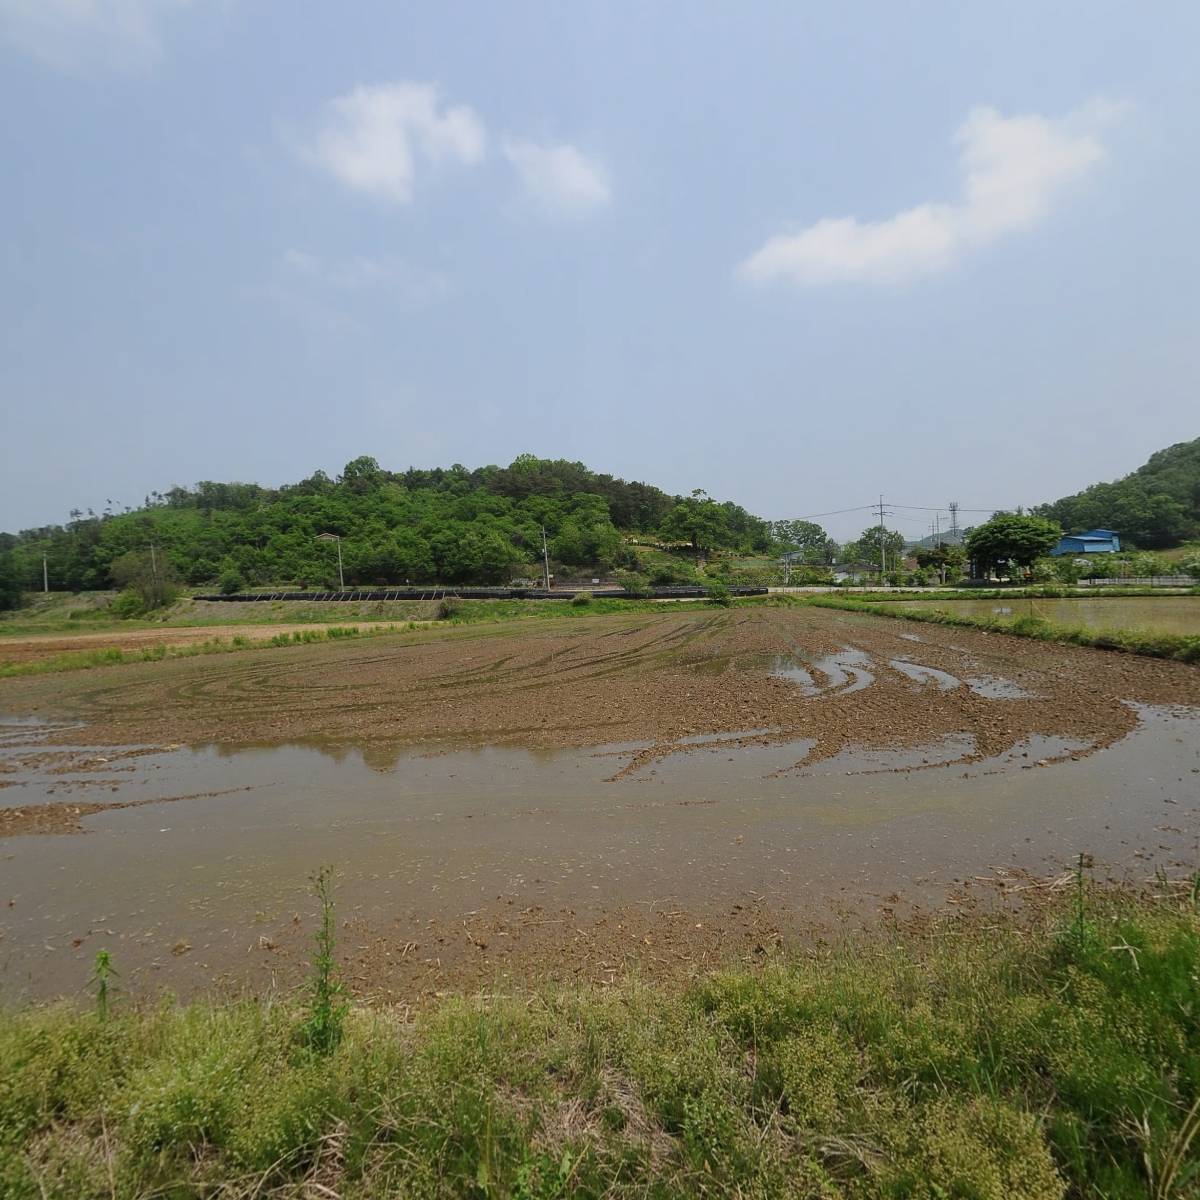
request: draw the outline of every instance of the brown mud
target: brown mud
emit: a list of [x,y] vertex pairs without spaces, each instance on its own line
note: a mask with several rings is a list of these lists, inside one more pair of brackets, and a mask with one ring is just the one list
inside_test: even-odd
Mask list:
[[0,681],[0,808],[0,994],[39,997],[76,991],[101,945],[115,953],[129,989],[291,986],[302,975],[313,923],[305,879],[322,862],[337,868],[342,955],[358,993],[408,1004],[452,988],[505,987],[551,978],[605,983],[627,973],[686,974],[731,959],[749,961],[857,923],[951,907],[979,887],[1007,897],[1021,873],[1054,874],[1080,850],[1093,854],[1114,877],[1134,881],[1200,867],[1200,670],[1193,666],[828,610],[761,608],[635,614],[432,631]]
[[[0,688],[0,710],[87,722],[69,738],[88,745],[207,742],[245,746],[317,738],[357,745],[505,745],[554,748],[634,741],[652,743],[654,756],[672,752],[697,735],[725,734],[741,742],[815,741],[807,762],[828,758],[851,744],[916,747],[952,732],[972,738],[974,760],[991,757],[1033,733],[1076,738],[1100,748],[1129,733],[1136,721],[1126,702],[1200,704],[1200,671],[1191,666],[973,631],[887,621],[829,610],[766,608],[683,612],[403,634],[355,644],[297,646],[268,655],[253,653],[96,669],[81,675],[8,680]],[[997,703],[965,682],[984,673],[1018,686],[1028,698]],[[813,695],[773,669],[782,656],[805,664],[817,690]],[[892,663],[905,659],[936,669],[957,682],[920,682]],[[849,653],[867,664],[853,680],[837,663]]]

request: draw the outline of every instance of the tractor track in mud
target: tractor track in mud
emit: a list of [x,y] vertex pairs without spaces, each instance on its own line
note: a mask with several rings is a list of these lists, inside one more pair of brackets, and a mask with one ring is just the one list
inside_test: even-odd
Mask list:
[[1057,868],[1066,853],[1095,848],[1132,879],[1200,861],[1199,669],[1191,665],[830,609],[761,606],[585,616],[504,625],[436,627],[374,637],[0,680],[0,855],[12,881],[0,933],[8,957],[0,988],[51,996],[78,986],[94,948],[114,938],[130,986],[204,988],[216,980],[267,987],[300,977],[311,940],[303,880],[319,861],[339,864],[346,975],[358,993],[399,1003],[453,989],[551,978],[607,984],[629,971],[668,976],[735,959],[757,962],[780,946],[854,920],[951,903],[972,877]]
[[[1110,745],[1137,726],[1132,703],[1200,705],[1200,673],[1196,667],[973,631],[936,627],[824,610],[759,608],[575,619],[527,625],[424,631],[360,643],[301,645],[272,652],[142,664],[0,683],[0,711],[79,722],[48,736],[48,743],[114,746],[157,743],[257,745],[313,740],[439,748],[476,744],[546,748],[636,744],[620,774],[652,767],[657,760],[696,748],[695,741],[734,746],[811,741],[795,770],[833,758],[849,747],[906,749],[954,736],[970,740],[963,763],[996,757],[1033,734],[1069,739],[1086,747],[1079,754]],[[994,680],[1001,694],[981,695],[974,684]]]

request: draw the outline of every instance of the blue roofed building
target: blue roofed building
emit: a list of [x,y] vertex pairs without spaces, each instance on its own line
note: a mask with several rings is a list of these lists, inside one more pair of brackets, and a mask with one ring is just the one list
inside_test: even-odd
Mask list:
[[1104,529],[1091,529],[1078,534],[1065,535],[1050,552],[1051,556],[1074,555],[1083,555],[1099,553],[1115,553],[1120,551],[1120,541],[1117,532]]

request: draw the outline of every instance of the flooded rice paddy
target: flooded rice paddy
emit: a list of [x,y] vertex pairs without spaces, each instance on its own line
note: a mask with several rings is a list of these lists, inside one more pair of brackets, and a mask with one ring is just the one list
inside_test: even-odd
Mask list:
[[306,878],[325,862],[337,868],[341,943],[351,983],[361,994],[412,1003],[441,990],[555,976],[604,983],[624,971],[688,970],[852,923],[961,901],[981,886],[1013,893],[1085,851],[1123,878],[1200,866],[1200,672],[1197,668],[993,635],[829,612],[762,610],[577,620],[450,635],[426,631],[362,645],[307,646],[9,682],[0,699],[0,915],[0,996],[78,994],[97,948],[111,950],[129,990],[292,986],[301,973],[313,922]]
[[907,600],[895,602],[898,609],[933,608],[967,616],[1009,620],[1023,616],[1036,615],[1054,623],[1071,627],[1084,626],[1094,629],[1126,629],[1200,636],[1200,596],[1180,595],[1145,597],[1087,598],[923,601]]

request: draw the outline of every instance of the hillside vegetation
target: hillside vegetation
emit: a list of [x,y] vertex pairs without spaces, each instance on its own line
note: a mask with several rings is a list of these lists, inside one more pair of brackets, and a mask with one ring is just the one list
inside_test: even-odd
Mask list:
[[387,471],[369,456],[350,461],[336,480],[320,472],[298,483],[271,489],[254,484],[205,482],[149,496],[142,508],[119,513],[72,512],[69,523],[0,536],[0,552],[10,550],[14,573],[26,587],[40,586],[43,554],[48,560],[52,588],[76,590],[121,586],[121,559],[142,556],[155,544],[163,566],[185,583],[202,586],[226,577],[243,585],[274,583],[315,586],[337,585],[337,548],[316,538],[322,532],[340,535],[346,584],[454,583],[500,583],[540,562],[544,526],[553,562],[567,569],[637,569],[642,563],[629,543],[642,533],[700,551],[719,547],[752,551],[773,545],[769,525],[733,503],[717,503],[702,492],[676,498],[653,486],[593,472],[580,463],[544,460],[525,454],[506,467]]
[[1157,452],[1140,468],[1117,481],[1096,484],[1078,493],[1035,508],[1034,513],[1059,523],[1069,533],[1095,527],[1115,529],[1125,540],[1144,548],[1167,548],[1200,535],[1200,437],[1192,441],[1179,443]]

